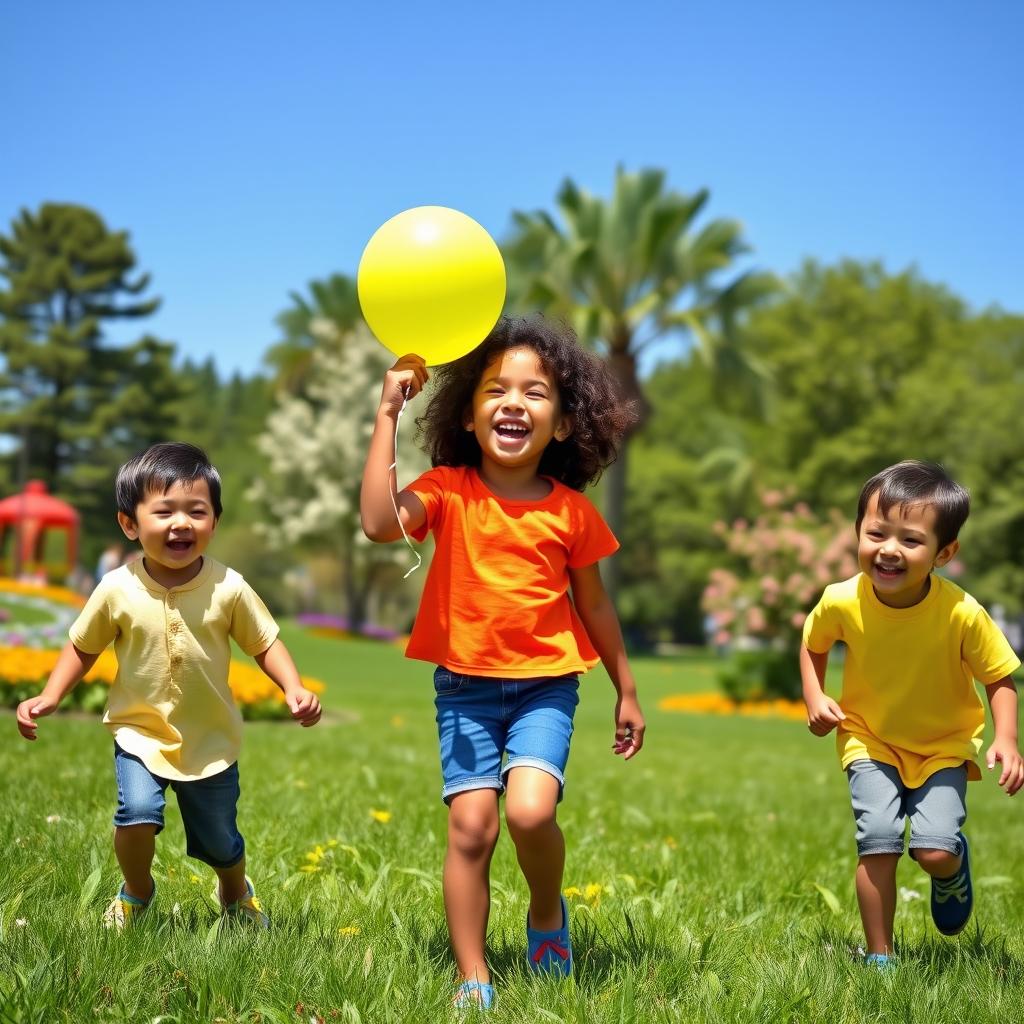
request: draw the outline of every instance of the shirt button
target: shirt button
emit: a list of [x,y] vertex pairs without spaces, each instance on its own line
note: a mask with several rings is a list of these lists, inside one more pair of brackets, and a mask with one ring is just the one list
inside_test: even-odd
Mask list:
[[174,608],[175,599],[173,595],[169,595],[167,599],[167,603],[169,607]]

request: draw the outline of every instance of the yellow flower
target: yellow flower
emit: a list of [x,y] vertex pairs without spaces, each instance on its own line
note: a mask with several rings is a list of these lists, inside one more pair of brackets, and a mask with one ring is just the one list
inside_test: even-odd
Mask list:
[[321,869],[318,864],[312,863],[314,864],[307,864],[303,865],[298,869],[302,872],[307,873],[312,873],[319,872]]
[[678,844],[676,840],[670,836],[666,836],[663,841],[666,847],[673,850],[678,848]]
[[193,884],[200,884],[201,880],[200,877],[194,874],[190,874],[190,882]]
[[388,823],[391,819],[392,815],[390,811],[383,810],[371,809],[370,812],[371,817],[377,822],[382,823]]
[[567,899],[581,898],[583,895],[582,891],[574,886],[564,890],[563,894]]
[[398,728],[402,727],[405,723],[404,717],[400,715],[395,715],[390,718],[390,723],[393,727]]
[[586,885],[583,895],[584,899],[593,906],[598,906],[601,896],[604,891],[604,886],[597,883],[590,883]]
[[338,934],[346,936],[352,936],[360,934],[361,930],[360,926],[351,925],[338,928]]

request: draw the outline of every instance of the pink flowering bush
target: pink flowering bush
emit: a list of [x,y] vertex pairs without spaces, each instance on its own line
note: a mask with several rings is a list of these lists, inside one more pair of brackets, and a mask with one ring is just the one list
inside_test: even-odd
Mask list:
[[714,645],[741,649],[718,679],[724,691],[735,700],[800,696],[800,682],[797,658],[804,619],[828,583],[848,578],[857,571],[855,538],[850,521],[834,509],[826,520],[819,519],[804,502],[790,505],[787,494],[774,490],[761,495],[762,511],[753,522],[715,523],[715,527],[731,557],[732,567],[712,570],[701,602],[714,624]]

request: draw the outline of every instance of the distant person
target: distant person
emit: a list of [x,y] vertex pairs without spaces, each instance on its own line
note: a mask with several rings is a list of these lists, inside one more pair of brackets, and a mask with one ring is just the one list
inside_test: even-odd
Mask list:
[[96,581],[97,583],[109,572],[117,568],[122,564],[122,560],[124,553],[124,547],[119,543],[114,543],[107,546],[101,554],[97,564],[96,575]]
[[[805,623],[800,663],[810,731],[821,737],[837,727],[837,750],[849,778],[859,858],[855,884],[867,943],[867,963],[886,968],[892,955],[897,863],[903,851],[906,818],[910,818],[910,854],[931,877],[931,915],[940,933],[953,936],[964,928],[972,911],[973,897],[968,844],[964,835],[966,782],[982,778],[978,763],[986,717],[973,680],[985,685],[996,735],[984,758],[989,769],[1001,763],[999,783],[1011,797],[1024,783],[1024,767],[1017,743],[1017,694],[1011,675],[1021,663],[979,602],[933,571],[949,562],[959,549],[958,534],[969,513],[969,495],[936,464],[906,460],[868,479],[860,494],[856,521],[860,574],[828,588]],[[829,649],[839,640],[847,646],[841,699],[837,702],[825,694],[824,683]]]
[[620,402],[605,367],[580,347],[570,331],[539,319],[503,319],[476,350],[438,370],[438,385],[421,420],[434,467],[394,496],[391,471],[397,419],[405,395],[415,396],[429,377],[419,356],[405,355],[387,372],[362,482],[361,513],[365,535],[377,542],[395,541],[406,531],[422,541],[431,530],[437,544],[406,656],[433,663],[445,803],[450,806],[443,888],[447,921],[460,979],[455,1006],[489,1008],[495,996],[484,952],[489,906],[489,865],[499,832],[498,795],[506,792],[506,821],[531,893],[526,926],[526,964],[534,971],[569,975],[572,965],[567,906],[561,892],[566,845],[556,821],[578,693],[577,676],[602,660],[616,689],[614,752],[628,759],[641,750],[645,727],[614,607],[602,584],[597,562],[616,551],[618,543],[592,504],[579,493],[612,461],[633,413]]
[[115,819],[114,847],[125,881],[104,915],[106,925],[120,929],[149,906],[156,891],[151,870],[156,835],[163,829],[166,787],[174,789],[185,828],[188,854],[211,866],[219,878],[218,894],[225,918],[268,925],[245,869],[245,843],[235,824],[239,793],[238,760],[242,721],[227,684],[232,638],[282,690],[293,717],[306,726],[314,726],[322,714],[317,696],[304,687],[274,621],[261,600],[238,573],[203,555],[222,513],[220,476],[201,449],[187,443],[156,444],[121,467],[115,484],[119,524],[128,538],[140,542],[144,557],[105,575],[70,630],[70,637],[42,693],[19,704],[16,718],[23,737],[35,740],[38,718],[51,714],[111,642],[117,656],[118,670],[103,719],[114,738],[114,760],[119,804]]

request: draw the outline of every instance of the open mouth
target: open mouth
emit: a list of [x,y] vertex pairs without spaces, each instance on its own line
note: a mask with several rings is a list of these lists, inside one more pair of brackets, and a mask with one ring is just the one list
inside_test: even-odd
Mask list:
[[180,554],[189,551],[193,545],[192,540],[169,540],[167,543],[167,548],[172,552]]
[[874,566],[875,573],[882,579],[886,579],[893,580],[898,578],[903,575],[905,571],[902,567],[894,566],[887,566],[877,563]]
[[500,440],[512,443],[521,441],[526,439],[530,433],[530,429],[526,426],[522,424],[510,422],[499,422],[494,429]]

